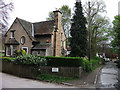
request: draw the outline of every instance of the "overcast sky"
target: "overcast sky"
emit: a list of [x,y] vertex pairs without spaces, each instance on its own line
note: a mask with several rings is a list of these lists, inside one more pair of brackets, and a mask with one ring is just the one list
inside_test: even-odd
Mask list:
[[[31,22],[36,22],[45,21],[48,16],[49,11],[53,11],[57,8],[59,8],[63,5],[68,5],[71,9],[73,13],[73,8],[75,4],[75,1],[77,0],[9,0],[12,1],[14,4],[15,9],[14,10],[12,14],[11,12],[11,17],[10,24],[12,24],[13,20],[17,17],[22,18],[20,19],[24,19]],[[118,14],[118,1],[120,1],[120,0],[102,0],[105,1],[107,7],[106,8],[107,12],[106,16],[108,16],[110,18],[111,22],[113,22],[111,21],[115,18],[113,17]],[[89,1],[87,0],[81,0],[82,2],[83,5],[85,1]]]

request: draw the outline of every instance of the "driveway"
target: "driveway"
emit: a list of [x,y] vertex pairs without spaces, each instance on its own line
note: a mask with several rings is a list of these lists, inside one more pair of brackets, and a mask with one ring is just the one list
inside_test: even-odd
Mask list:
[[[56,84],[45,82],[35,80],[23,78],[18,77],[8,74],[4,73],[0,73],[2,76],[2,88],[74,88],[76,87],[62,85]],[[1,80],[1,75],[0,78]]]

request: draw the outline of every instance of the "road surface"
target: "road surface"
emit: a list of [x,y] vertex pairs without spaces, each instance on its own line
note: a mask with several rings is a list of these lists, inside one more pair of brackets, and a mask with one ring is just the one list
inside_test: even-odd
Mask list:
[[[23,78],[18,77],[8,74],[2,73],[2,88],[74,88],[76,87],[62,85],[56,84],[45,82],[35,80]],[[0,78],[1,80],[1,76]]]
[[98,83],[96,87],[99,88],[110,88],[114,90],[119,90],[120,90],[120,89],[118,89],[118,70],[119,70],[116,66],[116,64],[111,61],[112,62],[107,62],[106,64],[101,71],[99,78],[99,79]]

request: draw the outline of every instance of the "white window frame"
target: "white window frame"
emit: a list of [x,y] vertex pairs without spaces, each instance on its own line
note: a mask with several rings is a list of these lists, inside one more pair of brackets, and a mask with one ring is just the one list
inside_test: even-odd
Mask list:
[[11,31],[11,38],[14,38],[14,31]]
[[[9,55],[8,54],[8,46],[6,46],[6,56],[11,56]],[[9,45],[9,47],[10,47],[10,46]]]
[[23,48],[26,48],[27,50],[26,54],[27,53],[28,55],[28,47],[22,47],[23,50],[25,50]]
[[[20,42],[22,45],[25,44],[25,40],[26,40],[24,35],[23,37],[22,35]],[[24,43],[23,41],[24,38]]]

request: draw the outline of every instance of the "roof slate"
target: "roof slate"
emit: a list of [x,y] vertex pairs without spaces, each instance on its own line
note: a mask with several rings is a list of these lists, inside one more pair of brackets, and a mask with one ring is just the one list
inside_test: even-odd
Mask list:
[[17,18],[25,30],[28,35],[31,39],[32,41],[36,41],[36,40],[32,35],[32,23],[29,22],[19,18]]
[[46,21],[33,23],[27,21],[19,18],[17,18],[27,33],[32,40],[33,41],[37,41],[32,35],[32,23],[34,25],[34,34],[37,35],[41,35],[52,34],[54,27],[54,20]]
[[45,21],[41,22],[33,23],[35,32],[35,35],[39,35],[52,34],[54,27],[54,21],[52,20],[50,21]]

